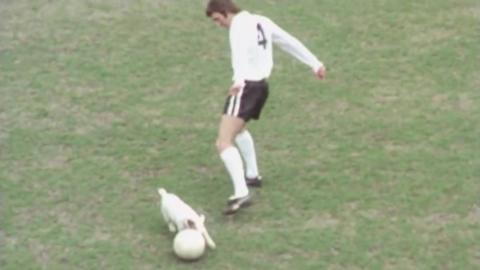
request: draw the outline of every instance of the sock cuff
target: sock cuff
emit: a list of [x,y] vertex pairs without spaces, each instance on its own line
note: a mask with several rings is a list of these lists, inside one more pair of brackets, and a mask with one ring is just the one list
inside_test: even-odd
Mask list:
[[233,155],[239,155],[238,149],[236,148],[237,147],[231,146],[225,149],[220,153],[220,157],[224,160],[229,159],[230,156]]
[[251,139],[252,138],[250,133],[249,131],[245,129],[245,130],[241,131],[243,132],[238,133],[236,137],[235,136],[235,140],[236,142],[247,139]]

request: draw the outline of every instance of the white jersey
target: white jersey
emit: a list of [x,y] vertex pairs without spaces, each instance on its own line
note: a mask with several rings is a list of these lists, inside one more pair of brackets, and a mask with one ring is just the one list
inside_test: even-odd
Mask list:
[[229,34],[229,38],[231,50],[231,58],[234,75],[233,80],[236,85],[243,85],[245,80],[251,80],[255,81],[267,78],[270,76],[273,66],[272,43],[274,43],[282,49],[302,62],[309,66],[315,71],[323,65],[300,41],[281,28],[268,18],[263,16],[252,14],[246,11],[241,11],[233,17],[230,27]]

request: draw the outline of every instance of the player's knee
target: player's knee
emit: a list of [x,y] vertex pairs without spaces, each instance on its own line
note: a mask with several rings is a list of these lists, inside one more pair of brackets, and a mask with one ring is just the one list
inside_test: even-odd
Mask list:
[[231,146],[232,146],[232,144],[231,142],[219,139],[217,139],[216,144],[217,151],[218,153],[222,153],[223,151]]

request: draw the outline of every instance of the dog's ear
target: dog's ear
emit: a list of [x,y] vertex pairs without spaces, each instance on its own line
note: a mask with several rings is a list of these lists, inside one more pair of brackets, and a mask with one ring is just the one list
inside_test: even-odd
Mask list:
[[190,219],[187,219],[186,222],[187,227],[192,229],[196,229],[194,230],[198,229],[194,221]]

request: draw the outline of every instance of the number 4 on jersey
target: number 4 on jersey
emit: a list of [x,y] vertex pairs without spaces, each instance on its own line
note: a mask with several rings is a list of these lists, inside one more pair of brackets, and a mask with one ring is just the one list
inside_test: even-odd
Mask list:
[[257,34],[258,40],[258,45],[263,47],[265,50],[267,45],[267,40],[263,29],[260,23],[258,23],[257,26],[258,36]]

